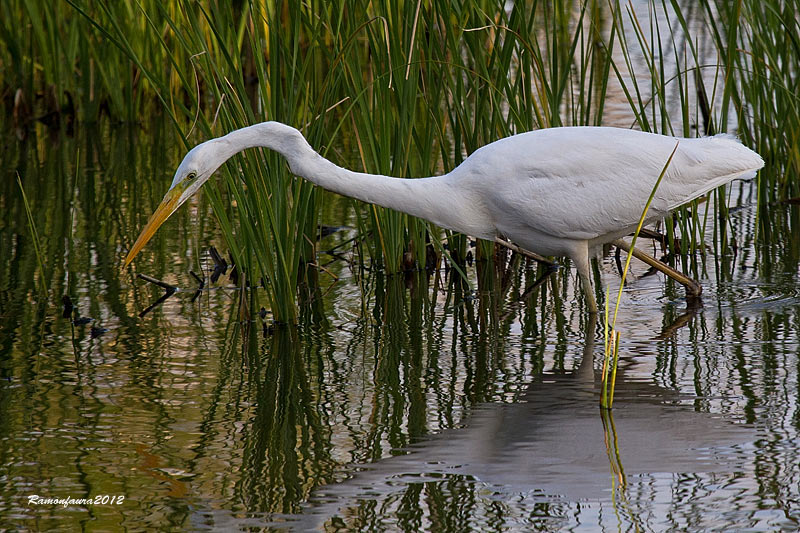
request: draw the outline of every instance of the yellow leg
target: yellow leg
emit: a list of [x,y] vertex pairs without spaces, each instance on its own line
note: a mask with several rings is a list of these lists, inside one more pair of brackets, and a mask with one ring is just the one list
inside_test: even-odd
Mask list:
[[697,297],[701,295],[702,291],[702,287],[698,282],[676,270],[661,261],[638,249],[634,248],[628,243],[620,239],[611,242],[613,245],[633,254],[633,256],[670,277],[684,286],[689,297]]

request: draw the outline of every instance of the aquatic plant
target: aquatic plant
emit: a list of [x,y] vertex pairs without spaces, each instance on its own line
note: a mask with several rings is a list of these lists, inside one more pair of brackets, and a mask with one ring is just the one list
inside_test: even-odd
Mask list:
[[[10,0],[0,7],[0,60],[10,68],[0,70],[0,90],[19,124],[38,117],[60,125],[68,115],[93,121],[106,114],[115,119],[136,121],[142,116],[162,113],[184,137],[187,148],[202,140],[257,121],[274,118],[301,128],[315,148],[341,165],[392,175],[419,176],[449,171],[481,145],[519,131],[570,124],[596,124],[628,120],[642,130],[687,135],[734,130],[773,165],[758,181],[761,204],[798,197],[800,118],[797,99],[798,22],[789,6],[779,0],[706,1],[694,4],[653,0],[646,15],[617,0],[597,1],[507,3],[494,0],[411,2],[258,2],[230,3],[144,0],[134,3],[71,1],[64,3]],[[325,193],[291,177],[284,163],[271,154],[256,152],[237,157],[207,194],[236,262],[247,272],[249,283],[267,285],[268,303],[282,320],[295,320],[297,288],[315,267],[315,246]],[[442,231],[406,215],[350,202],[362,256],[391,272],[423,267],[430,245],[440,256],[445,244],[455,263],[467,256],[467,238]],[[664,222],[667,249],[697,276],[708,244],[723,253],[729,239],[725,224],[713,213],[725,214],[728,198],[723,191],[690,205]],[[625,105],[607,100],[610,85],[626,97]],[[492,243],[479,243],[478,258],[492,258]],[[718,52],[717,64],[703,63],[708,45]],[[713,224],[714,243],[705,242],[707,225]]]
[[47,272],[44,265],[43,254],[41,242],[32,211],[21,180],[17,175],[17,182],[22,199],[28,223],[28,227],[33,245],[39,269],[39,274],[38,279],[41,293],[46,296],[49,291],[49,285],[48,281],[45,277]]
[[611,409],[613,405],[614,393],[619,355],[620,332],[616,330],[616,324],[626,278],[629,270],[634,248],[644,224],[650,207],[663,178],[667,171],[679,146],[678,142],[666,162],[653,187],[650,195],[642,211],[638,224],[631,241],[631,250],[628,254],[621,274],[621,278],[615,302],[614,311],[609,322],[610,293],[606,295],[605,306],[604,335],[604,362],[602,372],[602,387],[600,399],[601,408]]

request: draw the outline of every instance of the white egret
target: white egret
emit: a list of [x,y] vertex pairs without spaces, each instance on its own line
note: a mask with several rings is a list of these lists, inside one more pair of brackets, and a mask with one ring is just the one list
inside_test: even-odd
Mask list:
[[[619,239],[635,230],[642,211],[656,181],[677,144],[677,149],[656,193],[646,221],[650,222],[665,216],[668,212],[736,178],[750,179],[764,165],[762,158],[730,135],[686,139],[608,127],[567,127],[537,130],[500,139],[475,151],[457,168],[442,176],[408,179],[361,173],[341,168],[318,154],[297,129],[278,122],[265,122],[234,131],[196,146],[186,155],[175,174],[172,185],[124,260],[127,266],[165,220],[194,194],[227,159],[247,148],[262,147],[274,150],[286,157],[291,172],[335,193],[417,216],[445,228],[545,256],[567,256],[575,264],[591,312],[598,310],[590,279],[590,260],[605,242],[625,246]],[[661,270],[685,284],[691,281],[653,258],[652,262]]]

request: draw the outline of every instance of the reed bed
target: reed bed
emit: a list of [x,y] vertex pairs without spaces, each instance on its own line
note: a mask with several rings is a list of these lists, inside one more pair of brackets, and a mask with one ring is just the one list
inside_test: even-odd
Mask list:
[[[174,124],[188,147],[210,137],[263,120],[279,120],[300,128],[315,148],[338,164],[365,171],[413,178],[450,171],[479,146],[516,132],[555,126],[612,123],[683,136],[732,131],[765,156],[769,168],[758,181],[761,209],[798,196],[800,121],[797,66],[800,62],[798,17],[790,2],[749,0],[685,2],[658,0],[635,5],[614,0],[506,2],[501,0],[326,2],[99,1],[71,0],[64,2],[9,0],[0,5],[0,91],[8,111],[3,120],[20,128],[36,118],[60,125],[70,116],[85,122],[107,117],[130,122],[155,114]],[[205,189],[236,262],[247,274],[242,283],[264,285],[276,320],[298,320],[298,288],[316,277],[317,229],[325,193],[292,176],[278,155],[253,150],[236,157]],[[362,257],[392,273],[424,266],[431,250],[460,265],[466,256],[468,240],[397,212],[352,202]],[[723,216],[728,202],[723,191],[687,207],[664,223],[669,249],[688,269],[701,269],[703,253],[709,246],[723,252],[728,240]],[[493,243],[478,243],[478,259],[493,258]],[[704,242],[709,223],[713,225],[714,243]]]

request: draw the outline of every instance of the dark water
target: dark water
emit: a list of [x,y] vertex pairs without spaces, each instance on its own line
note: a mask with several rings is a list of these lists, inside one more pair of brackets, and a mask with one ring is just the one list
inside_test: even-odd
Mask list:
[[[454,530],[794,530],[800,527],[799,367],[798,206],[774,206],[757,217],[754,184],[738,184],[731,193],[730,240],[737,245],[718,259],[709,253],[698,274],[706,290],[701,307],[689,310],[680,289],[635,265],[619,318],[622,360],[613,415],[604,415],[598,407],[603,326],[588,321],[571,269],[563,269],[527,301],[513,301],[538,274],[533,268],[476,266],[468,271],[481,290],[475,299],[444,275],[385,276],[351,269],[341,260],[327,266],[341,281],[323,276],[319,299],[303,309],[300,327],[264,330],[265,319],[244,316],[239,294],[225,277],[193,302],[195,284],[188,270],[210,272],[209,245],[223,246],[206,202],[202,198],[170,220],[130,271],[121,270],[123,254],[164,191],[180,154],[168,128],[133,129],[100,125],[73,138],[37,130],[24,142],[10,142],[2,150],[0,273],[0,528],[40,530],[197,529]],[[143,317],[138,316],[162,291],[132,276],[135,270],[175,284],[184,289]],[[26,187],[42,249],[44,271],[40,270],[15,175]],[[350,217],[350,202],[330,197],[323,221],[338,224]],[[99,504],[31,504],[34,494],[43,498],[99,498]],[[602,279],[613,288],[620,282],[612,256],[600,263]],[[323,249],[343,242],[353,234],[348,229],[324,238]],[[61,296],[70,295],[76,311],[64,319]],[[49,290],[44,298],[37,280],[44,274]]]

